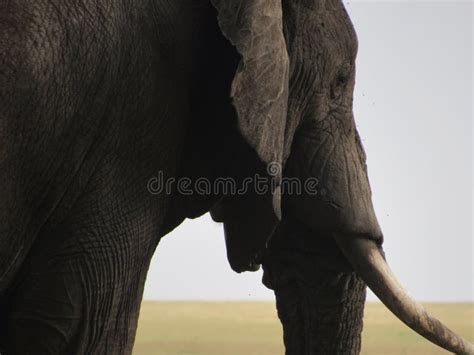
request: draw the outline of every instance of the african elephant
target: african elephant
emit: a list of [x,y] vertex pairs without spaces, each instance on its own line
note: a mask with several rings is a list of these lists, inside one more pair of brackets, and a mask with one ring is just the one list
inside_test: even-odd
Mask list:
[[[135,0],[5,0],[0,2],[0,137],[0,350],[2,354],[128,354],[132,351],[143,287],[151,257],[160,239],[187,218],[194,218],[209,211],[224,227],[229,263],[236,272],[255,270],[263,263],[265,284],[275,290],[288,354],[339,353],[359,353],[366,283],[399,318],[430,341],[459,354],[474,354],[473,346],[427,314],[420,305],[407,296],[384,261],[381,232],[372,204],[364,153],[352,116],[352,96],[355,77],[356,35],[341,0]],[[213,183],[224,177],[241,187],[255,174],[267,178],[267,189],[257,189],[254,184],[246,190],[197,192],[198,178]],[[286,178],[318,179],[318,192],[283,193]],[[192,193],[184,193],[178,184],[164,191],[153,186],[157,171],[168,181],[187,179]]]

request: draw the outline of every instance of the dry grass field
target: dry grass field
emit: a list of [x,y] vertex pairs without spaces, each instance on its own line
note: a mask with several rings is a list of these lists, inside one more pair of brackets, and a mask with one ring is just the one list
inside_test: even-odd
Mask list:
[[[144,302],[141,311],[137,336],[134,351],[135,355],[278,355],[284,353],[282,343],[282,331],[272,302]],[[366,308],[363,338],[363,354],[369,355],[427,355],[446,354],[446,352],[430,344],[401,323],[379,303],[369,303]],[[428,309],[453,329],[474,342],[474,304],[470,304],[425,304]]]

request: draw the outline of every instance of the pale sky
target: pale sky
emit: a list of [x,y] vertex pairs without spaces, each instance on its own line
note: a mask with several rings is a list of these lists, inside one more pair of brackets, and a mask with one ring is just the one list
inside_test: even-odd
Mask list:
[[[361,136],[367,152],[369,172],[376,211],[385,236],[384,246],[389,264],[412,295],[420,301],[474,301],[473,234],[473,119],[473,2],[438,1],[402,2],[345,1],[359,38],[357,82],[355,97],[355,114]],[[273,299],[273,294],[261,284],[261,272],[237,274],[232,271],[227,263],[222,227],[214,222],[207,215],[199,219],[186,222],[162,240],[153,259],[145,289],[145,299],[253,300]],[[376,297],[369,293],[369,300]]]

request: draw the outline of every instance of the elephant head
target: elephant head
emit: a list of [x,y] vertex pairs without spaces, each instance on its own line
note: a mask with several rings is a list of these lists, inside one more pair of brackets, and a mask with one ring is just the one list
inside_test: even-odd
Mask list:
[[[413,329],[431,341],[451,351],[459,353],[474,353],[472,345],[455,334],[431,316],[403,289],[386,263],[382,249],[383,237],[372,204],[364,150],[357,132],[352,110],[357,39],[349,18],[340,0],[213,0],[221,30],[241,57],[231,88],[231,96],[240,135],[252,150],[263,171],[265,166],[282,167],[268,173],[274,183],[271,192],[260,194],[253,190],[241,195],[226,196],[211,211],[215,220],[224,222],[229,260],[235,271],[255,270],[261,253],[283,215],[292,215],[318,238],[323,235],[333,239],[353,268],[394,314]],[[288,177],[297,178],[300,182],[310,178],[317,178],[319,190],[316,194],[305,193],[282,195],[282,181]]]

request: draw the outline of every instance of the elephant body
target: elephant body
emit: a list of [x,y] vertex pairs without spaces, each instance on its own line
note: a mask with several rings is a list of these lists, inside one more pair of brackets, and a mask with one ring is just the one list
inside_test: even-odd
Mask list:
[[[135,0],[9,0],[0,2],[0,232],[0,351],[4,354],[130,354],[132,349],[148,264],[160,239],[187,218],[195,218],[211,210],[214,220],[223,223],[230,266],[237,272],[256,270],[263,262],[267,286],[274,288],[289,354],[312,354],[316,348],[358,354],[366,281],[408,325],[448,349],[470,349],[468,344],[432,321],[395,287],[381,257],[382,234],[373,209],[364,153],[355,125],[352,110],[357,38],[341,0]],[[272,185],[262,193],[253,186],[241,193],[214,190],[197,194],[198,178],[214,183],[221,178],[230,178],[237,187],[256,174],[262,174]],[[282,194],[282,183],[287,176],[299,179],[317,178],[321,193]],[[183,193],[178,185],[158,194],[150,190],[150,182],[158,174],[167,181],[185,178],[191,182],[191,194]],[[317,258],[305,247],[299,247],[298,230],[304,230],[304,245],[316,246]],[[312,288],[319,280],[321,285],[313,298]],[[311,266],[317,259],[318,271]],[[320,334],[313,342],[313,332]]]
[[[196,71],[193,61],[203,49],[194,44],[202,42],[211,8],[203,2],[172,1],[140,1],[131,6],[124,1],[41,1],[6,1],[0,4],[0,26],[7,26],[7,31],[1,30],[2,64],[7,70],[0,77],[2,103],[0,139],[2,143],[0,179],[1,183],[0,281],[2,345],[14,354],[130,353],[132,347],[146,274],[151,257],[159,240],[166,232],[165,220],[170,212],[170,195],[151,195],[147,189],[147,181],[161,171],[167,176],[176,176],[180,167],[188,123],[195,113],[188,103],[195,94]],[[187,216],[181,213],[170,217],[178,223]]]

